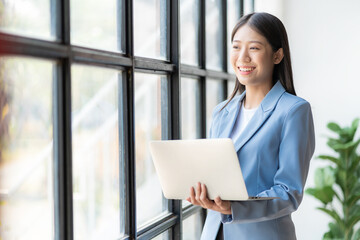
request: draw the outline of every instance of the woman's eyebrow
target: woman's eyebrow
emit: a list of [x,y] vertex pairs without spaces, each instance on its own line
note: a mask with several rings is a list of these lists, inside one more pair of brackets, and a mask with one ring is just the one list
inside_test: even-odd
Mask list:
[[[250,43],[257,43],[263,45],[265,45],[260,41],[253,40],[251,41],[247,41]],[[233,42],[237,42],[241,43],[241,41],[239,40],[233,40]]]

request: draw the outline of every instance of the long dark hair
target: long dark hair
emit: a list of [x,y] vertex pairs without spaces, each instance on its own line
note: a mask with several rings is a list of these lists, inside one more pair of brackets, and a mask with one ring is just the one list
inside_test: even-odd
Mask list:
[[[283,48],[283,52],[284,56],[282,60],[279,64],[275,64],[272,79],[274,85],[278,79],[286,91],[294,95],[296,95],[293,82],[293,77],[291,63],[290,52],[287,34],[284,26],[280,20],[276,17],[268,13],[261,12],[259,13],[251,13],[243,16],[239,20],[233,29],[231,37],[231,42],[233,42],[234,36],[240,27],[244,26],[246,24],[263,36],[267,39],[271,46],[273,51],[276,52],[279,48]],[[246,87],[243,85],[236,78],[235,86],[233,91],[229,99],[222,109],[233,99],[238,92],[243,93]]]

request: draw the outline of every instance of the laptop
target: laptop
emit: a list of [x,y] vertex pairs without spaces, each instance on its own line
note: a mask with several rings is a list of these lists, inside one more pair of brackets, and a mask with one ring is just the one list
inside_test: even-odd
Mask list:
[[231,138],[217,138],[215,139],[174,140],[150,141],[150,150],[155,169],[161,185],[165,198],[170,199],[187,199],[190,195],[190,187],[193,186],[195,190],[197,182],[203,183],[207,186],[208,198],[214,200],[218,195],[223,200],[234,200],[239,201],[276,199],[273,197],[255,197],[249,196],[246,187],[237,155]]

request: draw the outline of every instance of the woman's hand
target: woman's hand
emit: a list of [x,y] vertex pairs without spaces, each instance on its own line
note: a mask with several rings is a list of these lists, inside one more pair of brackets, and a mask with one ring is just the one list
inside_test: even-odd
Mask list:
[[190,196],[186,200],[193,204],[193,205],[197,205],[207,209],[210,209],[219,212],[223,214],[231,214],[231,208],[230,201],[221,200],[219,196],[215,198],[215,201],[208,199],[207,194],[207,189],[205,185],[206,184],[197,183],[196,192],[196,194],[193,187],[191,187],[190,192]]

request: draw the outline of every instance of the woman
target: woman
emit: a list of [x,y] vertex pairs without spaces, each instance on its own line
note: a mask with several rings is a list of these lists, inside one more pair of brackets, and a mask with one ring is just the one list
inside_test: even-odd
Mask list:
[[[296,239],[295,230],[290,214],[297,209],[301,201],[310,161],[315,146],[313,120],[309,103],[296,95],[293,83],[289,46],[285,28],[279,19],[269,13],[252,13],[241,18],[234,28],[231,39],[232,43],[231,62],[237,77],[235,88],[229,100],[223,102],[216,106],[213,112],[213,120],[210,132],[210,138],[221,138],[228,137],[232,138],[239,160],[249,195],[265,197],[278,197],[278,199],[262,201],[229,201],[221,200],[218,196],[213,202],[207,198],[206,188],[204,184],[198,183],[197,187],[190,190],[190,197],[186,200],[209,210],[207,216],[201,239],[208,240],[212,239],[279,240],[289,240]],[[234,97],[239,90],[241,95]]]

